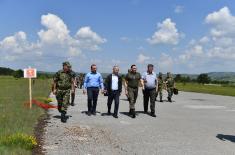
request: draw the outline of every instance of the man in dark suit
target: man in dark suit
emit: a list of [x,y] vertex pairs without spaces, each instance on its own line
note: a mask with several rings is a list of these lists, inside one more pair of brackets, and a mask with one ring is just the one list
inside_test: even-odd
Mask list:
[[119,72],[119,68],[118,66],[114,66],[113,69],[113,73],[107,76],[106,81],[106,87],[108,95],[108,104],[107,102],[108,110],[108,115],[111,115],[111,108],[112,102],[114,99],[115,104],[113,117],[116,118],[118,118],[119,101],[119,96],[121,95],[122,89],[122,79],[120,75],[118,74]]

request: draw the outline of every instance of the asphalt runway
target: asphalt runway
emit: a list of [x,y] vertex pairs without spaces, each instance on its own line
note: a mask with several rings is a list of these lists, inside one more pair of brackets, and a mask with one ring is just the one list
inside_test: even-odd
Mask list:
[[[173,97],[173,103],[166,102],[161,103],[156,101],[156,111],[157,117],[155,118],[143,113],[143,96],[140,90],[136,105],[137,117],[134,119],[128,116],[129,104],[124,94],[121,95],[120,100],[119,118],[117,119],[106,115],[107,109],[107,98],[100,94],[98,99],[97,116],[86,116],[87,106],[87,96],[82,94],[82,91],[77,89],[76,94],[75,106],[70,106],[68,110],[68,118],[67,123],[61,123],[59,113],[56,109],[49,110],[50,118],[45,129],[44,142],[43,148],[45,153],[49,155],[67,154],[96,155],[108,155],[112,154],[137,155],[235,155],[235,97],[231,97],[187,92],[179,92],[179,95]],[[53,104],[57,104],[52,94]],[[166,99],[166,91],[163,98]]]

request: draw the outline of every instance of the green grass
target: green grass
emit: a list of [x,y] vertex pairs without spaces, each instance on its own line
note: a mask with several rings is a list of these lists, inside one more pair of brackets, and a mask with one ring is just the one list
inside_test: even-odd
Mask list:
[[[28,91],[28,79],[16,79],[8,76],[0,76],[0,154],[8,154],[15,155],[22,154],[26,155],[32,153],[31,149],[28,149],[29,147],[23,145],[27,145],[27,137],[33,136],[35,126],[39,117],[46,112],[42,109],[33,105],[32,109],[27,108],[24,103],[29,100]],[[50,89],[50,80],[35,79],[35,83],[32,88],[33,92],[33,98],[42,97],[47,97],[49,93]],[[22,136],[16,135],[21,134]]]
[[176,86],[180,91],[193,92],[203,93],[219,95],[230,96],[235,96],[235,87],[233,86],[227,86],[211,85],[206,85],[195,83],[184,83],[186,84],[181,83],[177,83]]

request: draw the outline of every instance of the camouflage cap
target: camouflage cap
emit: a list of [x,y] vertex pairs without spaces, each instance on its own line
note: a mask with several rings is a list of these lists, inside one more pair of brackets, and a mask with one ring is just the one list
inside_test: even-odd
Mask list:
[[66,64],[66,66],[71,67],[71,64],[67,61],[66,61],[62,63],[64,67]]

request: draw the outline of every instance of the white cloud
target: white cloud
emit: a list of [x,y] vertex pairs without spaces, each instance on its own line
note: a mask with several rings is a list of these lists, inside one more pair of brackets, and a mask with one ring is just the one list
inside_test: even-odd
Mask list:
[[92,31],[90,27],[88,26],[84,27],[82,27],[82,28],[78,30],[75,36],[76,39],[78,39],[78,42],[81,47],[84,48],[94,51],[99,50],[99,46],[98,45],[105,43],[107,40],[106,39],[99,36],[96,32]]
[[146,61],[150,59],[150,57],[143,54],[139,54],[137,58],[136,62],[142,64],[146,62]]
[[200,71],[205,70],[209,71],[221,69],[226,71],[227,70],[232,70],[235,66],[235,43],[234,45],[235,39],[235,16],[232,15],[228,7],[224,7],[219,10],[209,14],[205,17],[205,22],[210,26],[208,35],[204,36],[198,40],[194,40],[193,43],[189,43],[189,47],[180,55],[177,60],[178,62],[188,66],[189,70],[193,70],[192,69]]
[[147,41],[151,44],[171,44],[175,45],[178,44],[180,37],[181,39],[181,35],[178,31],[174,22],[172,22],[170,18],[166,18],[162,23],[158,23],[158,30],[154,33],[152,37],[147,39]]
[[205,17],[205,22],[213,26],[210,31],[212,36],[214,37],[235,36],[235,18],[231,13],[228,7],[223,7],[218,11],[208,14],[206,18]]
[[41,23],[44,27],[45,25],[46,30],[40,30],[38,33],[39,37],[41,41],[41,42],[46,43],[57,43],[62,44],[66,41],[70,39],[69,32],[66,25],[63,21],[63,20],[58,17],[58,16],[49,13],[49,14],[41,16]]
[[209,37],[205,36],[203,37],[198,41],[203,44],[210,42],[208,41],[210,41]]
[[26,33],[22,31],[20,31],[16,33],[12,36],[9,36],[5,38],[1,41],[0,42],[0,49],[2,52],[9,53],[22,54],[20,53],[28,52],[35,47],[34,44],[30,44],[27,39]]
[[175,7],[174,12],[177,13],[182,13],[184,9],[184,6],[178,5],[176,6]]
[[101,37],[88,26],[80,28],[77,32],[74,37],[69,34],[70,32],[63,20],[59,17],[53,14],[49,13],[41,16],[41,23],[44,28],[37,33],[39,38],[36,42],[31,42],[27,39],[27,35],[24,31],[20,31],[11,36],[6,37],[0,41],[0,47],[1,61],[7,62],[11,61],[18,60],[17,62],[19,66],[23,64],[32,63],[27,61],[33,60],[35,64],[41,64],[36,61],[41,61],[44,59],[49,59],[55,61],[61,61],[56,59],[59,58],[63,60],[69,59],[72,57],[80,56],[82,52],[86,50],[95,51],[100,49],[100,45],[105,43],[107,40]]

